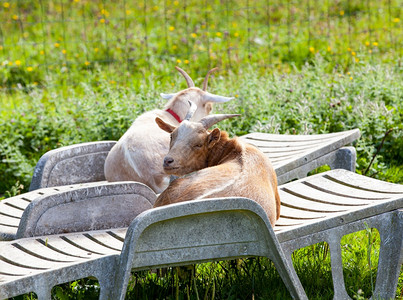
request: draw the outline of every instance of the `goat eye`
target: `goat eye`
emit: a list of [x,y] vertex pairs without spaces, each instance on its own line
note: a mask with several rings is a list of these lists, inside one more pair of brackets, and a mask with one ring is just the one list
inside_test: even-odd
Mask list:
[[202,144],[197,144],[193,146],[196,148],[201,148],[202,146]]

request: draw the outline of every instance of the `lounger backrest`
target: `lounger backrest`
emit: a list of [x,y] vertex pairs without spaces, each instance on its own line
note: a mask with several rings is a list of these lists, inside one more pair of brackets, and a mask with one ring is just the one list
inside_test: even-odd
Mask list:
[[[269,257],[275,265],[284,263],[285,259],[282,255],[281,249],[268,219],[263,209],[254,201],[244,198],[218,198],[210,200],[192,201],[175,204],[147,211],[138,216],[129,227],[123,247],[115,285],[121,287],[119,295],[124,297],[131,270],[137,270],[190,264],[206,261],[231,259],[240,257],[259,256]],[[289,270],[288,266],[282,265],[282,269]],[[113,298],[118,300],[118,294]]]
[[94,230],[128,227],[132,221],[137,215],[146,210],[152,208],[156,198],[156,194],[148,187],[142,183],[132,182],[119,182],[115,183],[100,183],[44,196],[36,199],[29,204],[22,215],[16,236],[17,239],[27,237]]
[[32,181],[30,187],[30,191],[41,188],[81,183],[94,182],[105,180],[104,173],[104,163],[107,155],[110,150],[116,143],[116,141],[99,141],[79,144],[63,147],[49,151],[42,156],[35,167]]

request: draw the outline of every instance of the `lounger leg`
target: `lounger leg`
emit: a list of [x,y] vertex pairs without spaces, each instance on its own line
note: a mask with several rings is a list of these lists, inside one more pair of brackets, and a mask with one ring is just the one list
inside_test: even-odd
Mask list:
[[385,299],[394,299],[403,257],[403,210],[396,210],[388,220],[383,219],[383,220],[378,228],[381,239],[381,245],[378,266],[378,270],[375,290],[372,298],[376,299],[380,298]]
[[283,281],[286,285],[291,295],[295,299],[308,299],[308,298],[296,272],[293,266],[292,259],[292,251],[284,246],[282,246],[285,260],[281,260],[275,261],[273,258],[273,262],[281,277]]
[[344,281],[343,270],[340,241],[341,243],[341,236],[335,234],[331,234],[327,241],[329,245],[331,257],[331,263],[332,275],[334,290],[334,299],[340,300],[341,299],[351,299],[347,293],[346,290]]
[[35,291],[36,294],[38,298],[38,300],[50,300],[51,298],[51,293],[52,287],[47,285],[48,284],[38,284],[38,288]]
[[336,153],[336,159],[335,159],[330,167],[333,169],[343,169],[355,172],[356,156],[356,151],[354,147],[344,147],[339,149]]

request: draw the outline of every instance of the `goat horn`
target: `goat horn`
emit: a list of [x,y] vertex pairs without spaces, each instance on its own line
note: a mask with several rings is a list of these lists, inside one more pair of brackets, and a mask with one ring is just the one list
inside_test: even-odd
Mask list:
[[204,97],[203,97],[205,101],[215,102],[218,103],[227,102],[234,99],[234,97],[226,97],[209,93],[210,92],[205,92]]
[[164,99],[170,99],[176,95],[177,94],[171,94],[173,93],[170,94],[160,93],[160,96]]
[[209,76],[211,73],[219,69],[218,68],[217,66],[216,68],[214,68],[209,71],[208,72],[204,80],[203,85],[203,91],[206,91],[207,89],[208,82]]
[[213,115],[209,115],[203,118],[199,121],[204,127],[206,130],[208,129],[215,124],[223,120],[234,117],[240,116],[240,114],[217,114]]
[[175,65],[176,70],[177,70],[185,77],[188,87],[195,87],[195,85],[193,81],[189,75],[183,70],[180,68],[176,66]]
[[190,107],[186,115],[184,120],[188,120],[189,121],[192,117],[197,108],[197,105],[192,101],[188,101],[190,105]]

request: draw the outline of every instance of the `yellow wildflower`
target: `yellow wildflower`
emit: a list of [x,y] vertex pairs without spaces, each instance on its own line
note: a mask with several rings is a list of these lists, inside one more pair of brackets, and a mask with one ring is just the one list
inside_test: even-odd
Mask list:
[[15,63],[15,65],[20,66],[21,65],[21,61],[20,60],[16,60]]
[[191,33],[191,37],[194,38],[198,37],[197,36],[197,34],[195,33]]
[[373,42],[373,46],[377,47],[378,46],[378,42]]
[[74,2],[76,2],[77,3],[81,1],[79,0],[74,0]]
[[345,14],[344,10],[341,10],[340,13],[341,17],[342,16]]
[[0,50],[3,50],[3,46],[1,44],[0,46]]
[[90,64],[89,60],[88,62],[87,60],[84,64],[87,66],[91,65]]
[[216,32],[216,36],[219,37],[221,37],[222,33],[220,32]]
[[329,52],[331,51],[331,47],[329,45],[327,48],[328,53]]
[[174,50],[176,50],[177,49],[177,45],[173,45],[172,48]]
[[357,62],[359,62],[359,58],[355,58],[355,62],[359,63]]
[[110,80],[111,85],[112,84],[115,84],[117,82],[113,80]]
[[169,29],[169,31],[174,31],[175,29],[175,27],[174,26],[170,26]]
[[101,18],[100,21],[101,23],[105,23],[105,19],[103,18]]
[[174,1],[174,5],[177,6],[179,5],[179,1]]
[[3,5],[4,8],[7,8],[11,5],[7,2],[5,2]]
[[33,67],[28,67],[25,69],[29,72],[32,72],[33,71]]
[[398,18],[394,18],[392,21],[392,22],[397,23],[401,22],[400,21],[400,19]]
[[158,11],[159,8],[156,4],[153,8],[154,11]]
[[189,64],[189,60],[184,60],[185,65],[186,64]]
[[94,52],[96,52],[96,54],[99,50],[99,48],[94,48]]
[[59,43],[55,43],[54,46],[55,47],[57,48],[61,46],[60,45]]
[[178,58],[176,62],[179,64],[181,63],[181,60],[179,59]]
[[312,54],[313,53],[315,52],[315,48],[314,47],[310,47],[309,50]]
[[17,20],[20,18],[16,15],[13,15],[12,18],[13,20]]
[[131,14],[131,10],[126,10],[126,15],[130,15]]
[[365,44],[367,47],[370,46],[370,42],[368,41],[366,41]]
[[353,80],[353,77],[350,76],[350,78],[349,76],[350,80]]
[[239,35],[238,31],[237,33],[236,31],[234,34],[235,37],[238,37]]
[[357,55],[356,54],[356,52],[352,51],[351,54],[353,56]]
[[346,49],[348,50],[347,51],[351,52],[352,51],[350,47]]
[[62,51],[63,54],[66,54],[67,52],[64,48]]
[[42,50],[38,53],[40,53],[40,55],[44,55],[45,54],[44,50]]

